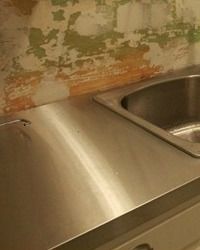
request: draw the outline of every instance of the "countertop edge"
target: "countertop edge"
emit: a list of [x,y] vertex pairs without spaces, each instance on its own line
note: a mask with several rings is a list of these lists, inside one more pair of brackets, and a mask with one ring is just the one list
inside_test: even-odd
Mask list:
[[183,205],[180,209],[182,210],[187,208],[183,204],[194,199],[193,204],[200,200],[200,196],[199,192],[200,188],[200,178],[196,178],[182,186],[150,201],[113,220],[109,221],[104,224],[97,227],[76,237],[51,248],[50,250],[65,250],[84,249],[91,250],[101,246],[123,235],[160,216],[179,206]]

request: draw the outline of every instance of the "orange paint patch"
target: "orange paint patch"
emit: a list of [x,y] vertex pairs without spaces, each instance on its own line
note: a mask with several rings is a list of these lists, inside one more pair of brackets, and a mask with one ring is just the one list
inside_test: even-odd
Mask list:
[[36,106],[32,100],[31,97],[28,97],[24,96],[26,97],[21,97],[15,98],[15,99],[11,101],[6,99],[6,106],[3,110],[5,114],[6,113],[8,114],[18,112],[18,111],[28,109]]
[[120,58],[120,60],[115,64],[108,67],[100,67],[92,71],[88,69],[88,71],[84,69],[74,73],[74,74],[68,76],[60,72],[57,77],[61,79],[66,81],[70,87],[70,95],[73,96],[97,91],[101,91],[109,89],[116,87],[122,86],[145,79],[151,78],[161,71],[161,66],[149,66],[149,61],[143,59],[144,54],[148,51],[148,48],[142,48],[144,49],[132,51],[133,53],[125,57]]
[[[148,79],[154,76],[160,71],[160,66],[150,67],[146,66],[148,67],[144,67],[130,70],[124,73],[113,75],[109,74],[106,76],[101,73],[93,75],[90,75],[90,79],[81,83],[72,85],[70,88],[70,95],[73,96],[89,93],[97,91],[102,91],[118,87],[127,85],[144,79]],[[113,68],[113,71],[115,71],[115,68]],[[77,78],[77,82],[79,81]]]
[[4,110],[3,108],[4,113],[13,113],[22,110],[30,108],[36,106],[31,97],[33,96],[40,82],[42,77],[42,73],[40,72],[26,72],[28,73],[21,74],[7,78],[5,87],[4,88],[4,95],[5,105]]

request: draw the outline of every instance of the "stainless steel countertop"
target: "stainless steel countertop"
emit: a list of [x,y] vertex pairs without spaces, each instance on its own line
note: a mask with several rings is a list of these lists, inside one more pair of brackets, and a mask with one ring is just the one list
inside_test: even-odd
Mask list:
[[[166,208],[176,202],[199,193],[200,160],[191,157],[165,142],[146,132],[129,121],[103,107],[97,103],[93,102],[91,96],[84,96],[44,106],[19,113],[10,119],[27,119],[33,124],[24,127],[22,123],[15,123],[0,127],[0,236],[0,249],[11,250],[44,250],[60,244],[101,225],[101,233],[106,229],[107,240],[121,232],[128,229],[125,222],[128,217],[123,216],[134,216],[134,211],[139,211],[150,204],[154,204],[158,208],[151,211],[156,216],[163,208],[164,203]],[[96,244],[94,235],[93,239],[88,247],[84,243],[84,236],[81,241],[82,249],[89,249]],[[120,219],[123,227],[117,228],[118,223]],[[68,242],[63,249],[70,249]],[[168,199],[162,201],[162,197],[168,197]],[[97,228],[93,232],[99,233]]]

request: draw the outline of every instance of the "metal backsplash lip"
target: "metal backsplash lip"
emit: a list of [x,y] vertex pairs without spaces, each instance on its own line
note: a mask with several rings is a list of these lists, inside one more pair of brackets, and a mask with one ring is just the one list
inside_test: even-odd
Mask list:
[[94,96],[94,100],[99,103],[120,115],[138,125],[147,131],[153,134],[174,146],[179,149],[192,156],[200,159],[200,143],[191,142],[184,140],[169,133],[168,131],[161,128],[128,111],[123,107],[121,103],[123,98],[129,95],[142,90],[146,88],[160,84],[165,84],[166,82],[178,80],[195,78],[200,77],[200,74],[184,74],[180,76],[169,76],[171,77],[165,76],[161,77],[161,78],[144,81],[138,83],[134,83],[134,85],[127,86],[122,88],[108,91]]
[[3,122],[0,122],[0,128],[3,127],[11,125],[20,124],[24,125],[22,126],[27,126],[31,125],[31,122],[25,119],[13,119],[15,120],[11,119]]

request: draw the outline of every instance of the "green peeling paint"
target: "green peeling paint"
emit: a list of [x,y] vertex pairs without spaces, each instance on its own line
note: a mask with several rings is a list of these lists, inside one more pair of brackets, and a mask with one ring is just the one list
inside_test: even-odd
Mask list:
[[23,67],[20,65],[19,61],[19,57],[15,57],[17,58],[13,58],[12,61],[12,68],[13,68],[15,72],[22,72],[23,71]]
[[37,57],[40,59],[47,56],[46,53],[45,49],[41,46],[47,44],[52,40],[57,40],[57,35],[59,31],[59,30],[54,29],[50,30],[48,34],[45,36],[42,31],[41,29],[37,28],[31,28],[29,32],[29,41],[30,47],[27,52],[28,54],[32,53]]
[[[95,14],[101,14],[107,21],[106,25],[97,24],[99,33],[95,35],[80,35],[76,29],[76,23],[79,17],[84,14],[88,10],[82,10],[79,8],[70,9],[70,15],[66,24],[66,29],[64,32],[56,28],[50,27],[46,30],[34,27],[30,28],[29,33],[29,47],[26,52],[29,54],[34,54],[39,59],[45,58],[45,62],[43,62],[47,67],[60,64],[59,55],[55,61],[50,58],[47,51],[44,46],[45,45],[53,41],[52,48],[57,46],[57,36],[63,36],[63,48],[62,65],[67,65],[70,61],[69,55],[70,50],[74,49],[77,51],[78,65],[82,62],[82,57],[95,57],[107,54],[116,59],[122,58],[133,51],[138,49],[142,46],[148,47],[153,43],[157,43],[162,49],[171,41],[178,38],[183,38],[190,44],[200,41],[200,27],[193,24],[183,22],[183,18],[177,15],[177,0],[151,0],[145,2],[138,0],[118,0],[114,1],[100,0],[93,0],[93,4],[96,3],[96,9],[89,10],[95,18]],[[134,46],[130,46],[131,41],[130,39],[126,40],[126,32],[116,32],[116,28],[118,24],[118,11],[119,7],[128,3],[135,3],[145,4],[145,6],[149,6],[149,12],[153,4],[164,3],[168,6],[171,16],[161,29],[156,29],[149,26],[146,28],[136,30],[128,33],[137,34],[140,36],[140,40],[136,42]],[[51,0],[52,6],[56,6],[52,11],[52,20],[56,23],[66,21],[65,16],[65,12],[68,13],[68,5],[78,5],[83,6],[83,3],[77,0]],[[17,65],[18,58],[16,61],[15,65]],[[57,5],[61,7],[58,9]],[[110,43],[111,49],[109,46]]]
[[84,36],[79,35],[77,32],[73,31],[66,31],[64,41],[64,46],[68,46],[69,49],[73,49],[74,48],[78,51],[80,52],[79,57],[84,56],[89,56],[102,53],[106,48],[106,46],[104,40],[100,38]]
[[193,29],[189,30],[189,32],[187,34],[187,38],[189,43],[193,43],[200,42],[200,27],[197,29]]
[[[8,23],[11,27],[6,28],[6,25],[0,27],[0,34],[2,58],[7,57],[3,55],[6,48],[10,64],[5,64],[3,70],[10,72],[10,66],[13,72],[20,72],[32,70],[32,64],[31,55],[35,56],[35,65],[44,69],[53,68],[58,69],[69,74],[74,74],[82,67],[93,68],[106,62],[113,64],[125,61],[125,58],[132,58],[137,61],[135,56],[139,50],[139,56],[143,56],[143,53],[151,52],[151,48],[155,48],[155,43],[160,51],[159,56],[169,47],[181,46],[181,41],[187,49],[192,44],[200,42],[200,30],[199,17],[195,17],[194,8],[186,10],[188,14],[187,20],[182,12],[185,3],[188,6],[198,5],[198,1],[191,0],[191,2],[187,1],[169,0],[117,0],[113,1],[109,0],[51,0],[49,1],[39,1],[39,9],[36,5],[30,18],[31,22],[23,25],[9,21]],[[18,51],[15,56],[10,56],[10,49],[9,44],[16,43],[16,47],[24,48]],[[155,53],[149,53],[149,64],[156,64],[154,56]],[[41,13],[46,13],[48,17],[40,20],[40,8],[43,8]],[[23,19],[23,13],[20,17],[18,12],[14,13],[21,22],[28,18]],[[161,22],[156,23],[151,13],[155,13],[158,19],[160,18]],[[134,19],[139,15],[143,17],[140,21]],[[24,37],[28,44],[22,41],[19,37]],[[12,37],[12,41],[7,41],[7,37]],[[159,59],[157,63],[168,61]],[[16,41],[13,40],[13,32],[14,31]],[[139,61],[147,62],[143,58]],[[160,11],[163,16],[159,16],[159,9]],[[167,63],[163,67],[168,67]],[[164,17],[164,13],[166,13],[166,18]],[[8,32],[12,33],[7,36]]]
[[[101,78],[103,71],[104,85],[111,82],[114,77],[128,81],[152,76],[159,70],[163,72],[200,62],[199,54],[200,50],[200,17],[198,13],[200,6],[200,1],[194,0],[96,0],[52,0],[48,1],[40,0],[28,1],[0,0],[0,18],[4,23],[0,28],[0,69],[2,73],[0,80],[4,85],[3,91],[7,88],[7,80],[12,75],[13,82],[18,80],[17,76],[21,75],[20,82],[22,82],[25,72],[30,72],[30,81],[26,78],[27,89],[32,88],[31,80],[35,72],[40,71],[44,73],[41,77],[44,81],[52,79],[51,83],[55,85],[53,91],[59,86],[57,79],[63,83],[62,89],[58,91],[57,100],[61,95],[63,86],[73,86],[81,84],[93,84],[94,79]],[[43,89],[37,97],[38,88],[29,97],[31,101],[41,103],[41,97],[44,93]],[[14,96],[21,96],[24,101],[25,91],[19,93],[14,89]],[[56,96],[56,91],[50,95],[44,95],[44,102],[48,102],[48,96]],[[4,104],[1,111],[8,105],[0,102],[0,106]],[[6,92],[3,92],[7,99],[13,94],[6,96]]]
[[64,44],[62,45],[66,46],[70,49],[74,49],[73,48],[80,52],[79,57],[84,56],[89,56],[101,54],[106,52],[106,41],[110,40],[109,41],[113,44],[117,42],[118,38],[123,38],[123,34],[116,32],[112,31],[98,36],[91,36],[93,37],[83,36],[79,35],[77,32],[68,30],[65,33]]
[[72,3],[73,5],[80,2],[78,1],[80,0],[51,0],[53,6],[54,5],[65,6],[69,3]]
[[106,1],[104,0],[95,0],[97,5],[105,5],[106,3]]
[[190,44],[200,41],[200,26],[195,26],[188,23],[168,23],[164,28],[162,32],[158,32],[157,30],[153,29],[148,29],[138,30],[137,33],[141,35],[142,35],[141,40],[141,42],[146,43],[158,43],[161,47],[165,46],[169,42],[173,40],[178,38],[182,38],[186,39],[189,43]]
[[81,14],[80,10],[79,12],[76,12],[71,15],[68,22],[68,29],[72,28],[70,27],[73,26],[78,18]]
[[52,12],[54,21],[61,21],[65,20],[64,13],[65,13],[63,9],[61,9],[55,12]]

